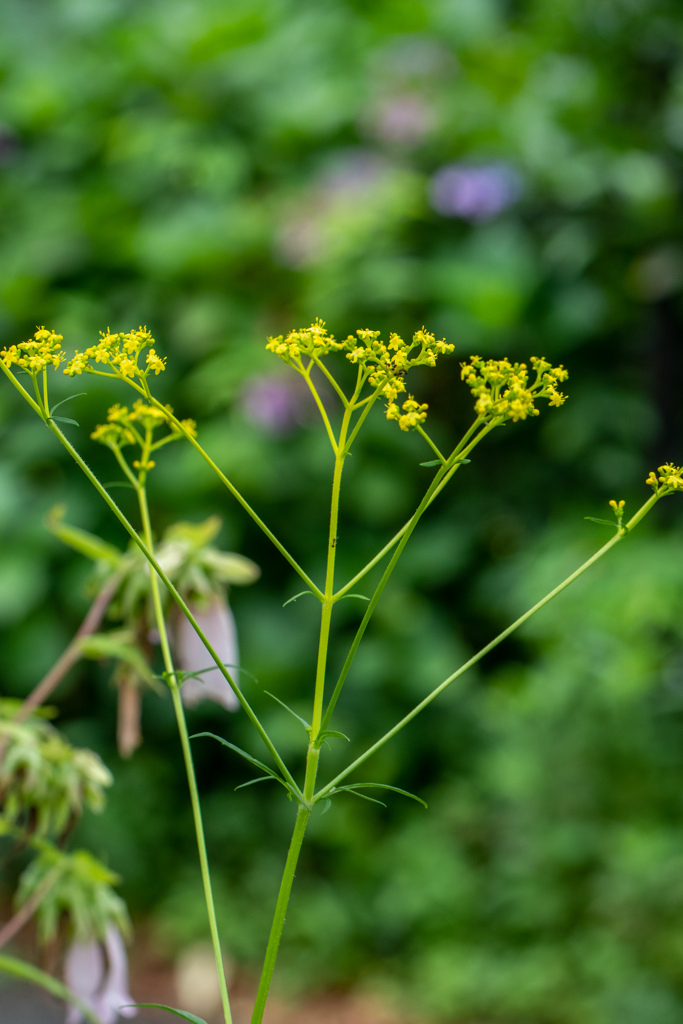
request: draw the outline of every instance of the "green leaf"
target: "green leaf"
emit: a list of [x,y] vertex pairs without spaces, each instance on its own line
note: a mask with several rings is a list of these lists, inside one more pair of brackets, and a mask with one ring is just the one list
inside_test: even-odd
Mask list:
[[312,594],[310,595],[315,596],[312,591],[308,590],[303,590],[305,591],[300,592],[289,599],[282,605],[285,607],[289,604],[297,600],[298,598],[307,594]]
[[[348,786],[338,787],[330,791],[330,795],[338,792],[345,791],[354,792],[358,797],[363,795],[354,791],[360,788],[379,788],[388,790],[402,795],[418,802],[427,809],[427,803],[421,798],[403,789],[386,784],[376,783],[356,783]],[[371,798],[364,797],[366,800]],[[382,801],[373,801],[380,803]]]
[[80,424],[76,420],[69,418],[51,415],[47,419],[55,422],[64,423],[74,425],[80,428]]
[[330,791],[334,794],[344,791],[346,791],[356,796],[369,802],[372,802],[381,806],[385,807],[387,806],[383,801],[372,798],[356,791],[354,787],[349,786],[347,787],[340,787]]
[[[36,984],[52,994],[75,1006],[85,1018],[93,1024],[102,1024],[101,1019],[95,1015],[88,1005],[67,987],[50,975],[18,958],[0,954],[0,971]],[[203,1024],[207,1024],[195,1016],[194,1021]]]
[[91,660],[111,659],[124,662],[132,667],[140,678],[153,687],[158,686],[157,679],[138,645],[133,642],[131,633],[126,630],[118,630],[108,633],[95,633],[82,638],[79,642],[80,651],[82,656]]
[[618,529],[618,524],[614,521],[610,521],[602,519],[587,516],[583,519],[590,521],[597,523],[597,524],[609,526]]
[[237,746],[217,735],[209,732],[202,732],[197,734],[193,734],[190,739],[206,737],[215,739],[223,745],[229,748],[258,768],[277,781],[289,792],[293,792],[289,783],[276,772],[259,760]]
[[470,464],[471,460],[467,459],[458,459],[455,464],[459,465],[460,464]]
[[253,779],[234,787],[234,791],[236,791],[261,782],[264,781],[273,781],[272,775],[265,775]]
[[52,407],[51,414],[51,418],[55,418],[52,415],[59,407],[76,398],[81,397],[88,394],[84,392],[68,396],[68,397],[62,400]]
[[63,521],[65,510],[65,505],[56,505],[50,511],[45,521],[46,528],[65,544],[94,561],[105,561],[115,567],[119,568],[124,555],[118,548],[103,541],[95,535],[76,527],[71,526]]
[[365,601],[369,601],[371,599],[364,595],[356,593],[349,594],[345,594],[338,600],[342,600],[348,598],[358,598]]
[[322,815],[326,814],[329,810],[332,804],[331,798],[327,798],[323,801],[323,805],[322,809],[321,814]]
[[418,465],[430,468],[436,466],[444,464],[441,459],[430,460],[430,461],[422,462]]
[[326,730],[318,734],[318,739],[323,740],[329,737],[338,738],[342,738],[350,742],[349,737],[345,734],[339,731],[330,730]]
[[263,691],[265,693],[279,704],[303,725],[307,733],[309,733],[312,726],[296,713],[285,703],[273,694],[268,691]]
[[125,1004],[124,1008],[128,1006],[135,1006],[139,1008],[157,1008],[173,1014],[193,1024],[208,1024],[205,1020],[196,1015],[189,1012],[173,1008],[164,1004],[152,1003],[138,1003],[134,1004]]

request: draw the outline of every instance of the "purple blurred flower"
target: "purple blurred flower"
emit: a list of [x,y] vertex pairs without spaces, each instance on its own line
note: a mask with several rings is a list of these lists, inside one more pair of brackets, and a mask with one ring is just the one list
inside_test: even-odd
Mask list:
[[405,93],[398,95],[385,97],[369,112],[366,122],[368,132],[383,141],[410,147],[419,144],[427,136],[434,126],[435,121],[433,108],[425,99],[415,93]]
[[310,394],[303,380],[297,376],[284,377],[279,375],[260,375],[249,379],[241,396],[241,406],[247,420],[273,434],[285,434],[304,422],[310,409]]
[[310,188],[302,198],[301,204],[293,209],[277,232],[275,246],[278,256],[289,266],[302,267],[316,263],[325,253],[328,242],[328,221],[337,219],[344,220],[366,204],[372,204],[374,194],[383,187],[392,171],[392,165],[382,156],[368,149],[354,148],[334,153],[317,174]]
[[[184,672],[200,673],[197,677],[188,678],[182,685],[181,693],[184,706],[191,707],[206,699],[215,701],[231,711],[239,709],[239,702],[228,682],[215,664],[195,630],[185,616],[179,616],[175,630],[174,645],[179,667]],[[233,678],[239,665],[239,652],[236,628],[234,618],[226,600],[222,595],[214,594],[206,601],[197,599],[188,601],[188,605],[202,630]]]
[[517,201],[522,191],[522,180],[518,171],[508,163],[496,162],[484,164],[471,164],[463,162],[446,165],[435,173],[430,183],[430,201],[434,209],[443,216],[460,218],[474,222],[491,219]]
[[[127,955],[121,933],[115,925],[111,924],[106,929],[104,944],[96,940],[72,943],[65,958],[64,975],[66,985],[88,1005],[104,1024],[116,1024],[119,1016],[131,1018],[137,1014],[137,1007],[129,1005],[134,1002],[129,992]],[[66,1024],[81,1024],[85,1017],[74,1005],[67,1010]]]

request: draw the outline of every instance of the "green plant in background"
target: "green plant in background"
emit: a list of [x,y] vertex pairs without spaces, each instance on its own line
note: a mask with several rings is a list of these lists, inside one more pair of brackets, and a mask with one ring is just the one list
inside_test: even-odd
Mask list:
[[[48,393],[47,367],[57,368],[65,359],[59,335],[40,327],[31,340],[0,352],[2,371],[69,453],[121,523],[150,568],[148,588],[163,661],[162,677],[171,693],[188,781],[204,890],[226,1024],[231,1016],[199,799],[181,692],[188,679],[195,685],[202,671],[180,672],[173,655],[162,586],[185,617],[223,677],[223,693],[236,697],[266,748],[272,762],[268,765],[223,737],[206,732],[265,773],[252,781],[278,781],[298,810],[282,878],[251,1023],[260,1024],[265,1009],[298,860],[311,813],[320,804],[324,813],[338,794],[348,793],[379,804],[365,789],[385,789],[408,796],[413,795],[389,783],[345,781],[458,678],[567,587],[632,531],[661,497],[683,489],[682,470],[668,463],[647,478],[654,494],[625,524],[623,500],[612,501],[614,536],[562,582],[433,689],[404,716],[329,781],[317,785],[322,749],[327,741],[347,737],[331,727],[335,709],[367,627],[399,559],[422,516],[482,440],[496,428],[539,414],[535,402],[544,397],[552,407],[562,405],[565,396],[558,389],[568,372],[536,357],[530,364],[474,357],[462,365],[462,377],[475,399],[475,418],[459,442],[445,455],[424,428],[428,407],[406,392],[405,375],[414,367],[435,366],[438,357],[454,349],[422,328],[408,343],[393,333],[385,343],[377,331],[363,330],[338,342],[319,320],[310,327],[269,339],[267,347],[302,377],[318,409],[334,459],[324,581],[318,586],[198,442],[195,422],[180,419],[152,393],[149,381],[166,367],[147,329],[102,334],[98,343],[74,355],[63,370],[69,376],[90,374],[123,382],[140,395],[131,408],[116,404],[91,437],[110,448],[137,500],[140,530],[133,525],[63,432]],[[212,591],[205,572],[212,563],[222,581],[251,582],[258,571],[246,560],[230,561],[204,549],[214,527],[176,526],[161,546],[155,543],[147,496],[147,476],[156,465],[152,455],[169,443],[183,438],[192,446],[301,578],[306,589],[320,604],[319,638],[308,722],[275,697],[301,723],[305,767],[302,781],[298,781],[236,680],[234,669],[202,626],[200,615],[191,606],[198,573],[204,575],[204,590]],[[377,401],[385,401],[385,416],[403,431],[416,430],[436,457],[423,464],[436,470],[412,517],[358,572],[340,586],[334,576],[339,546],[339,512],[344,464],[370,412]],[[330,670],[329,651],[334,608],[344,598],[362,599],[368,604],[335,682]],[[386,566],[370,597],[352,589],[386,558]],[[349,387],[327,357],[342,353],[356,371]],[[148,594],[138,570],[128,614]],[[333,390],[338,409],[334,414],[320,391],[323,381]],[[136,660],[109,646],[109,653],[135,668]],[[169,556],[169,547],[185,544],[185,557]],[[32,381],[28,390],[12,370],[14,365]],[[181,563],[189,571],[190,585],[177,570]],[[113,559],[120,576],[124,556]],[[183,1011],[171,1011],[190,1020],[199,1019]],[[123,450],[133,448],[134,459]]]

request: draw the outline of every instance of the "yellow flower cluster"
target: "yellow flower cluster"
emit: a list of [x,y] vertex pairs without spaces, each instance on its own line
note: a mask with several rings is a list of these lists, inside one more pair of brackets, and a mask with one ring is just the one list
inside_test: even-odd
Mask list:
[[398,404],[391,402],[387,408],[387,419],[398,421],[400,429],[406,431],[417,426],[426,420],[428,404],[420,404],[410,395],[407,400],[402,406],[403,414],[400,413]]
[[[169,416],[173,411],[171,406],[166,406],[166,413],[154,406],[148,405],[141,400],[137,400],[130,411],[127,406],[114,405],[108,411],[106,423],[98,425],[91,434],[91,438],[110,447],[119,449],[127,445],[136,444],[143,445],[143,439],[137,428],[139,424],[146,431],[152,431],[162,424],[168,424],[170,434],[152,447],[157,447],[182,436],[176,426],[169,420]],[[180,421],[185,430],[193,436],[196,436],[196,424],[192,419]]]
[[557,384],[567,379],[569,373],[561,366],[555,368],[544,359],[532,357],[531,361],[535,379],[530,384],[528,367],[523,363],[510,363],[508,359],[496,360],[485,360],[477,356],[472,356],[469,363],[462,364],[462,378],[470,388],[475,399],[475,410],[478,416],[487,421],[497,419],[503,422],[507,420],[518,421],[539,413],[534,404],[537,398],[546,397],[552,406],[560,406],[565,400],[565,396],[557,390]]
[[659,478],[652,470],[646,481],[653,489],[655,493],[664,495],[672,493],[678,490],[683,492],[683,467],[676,467],[672,463],[668,463],[658,468]]
[[266,348],[300,371],[304,371],[303,358],[317,359],[332,352],[343,352],[351,363],[367,368],[369,385],[380,390],[387,403],[387,418],[397,420],[404,431],[426,418],[426,406],[419,406],[410,398],[404,407],[405,416],[400,415],[396,401],[399,394],[405,391],[404,376],[414,366],[435,366],[438,355],[454,352],[454,346],[436,338],[424,328],[416,332],[408,343],[395,333],[391,334],[387,343],[381,340],[379,332],[361,328],[341,342],[328,333],[323,321],[317,320],[308,328],[291,331],[288,335],[268,338]]
[[13,345],[0,351],[0,358],[8,369],[15,364],[34,376],[49,366],[58,367],[65,357],[61,349],[61,343],[63,336],[40,326],[35,332],[33,338],[17,345]]
[[144,349],[154,344],[154,339],[145,326],[126,333],[101,332],[99,343],[88,348],[82,353],[76,351],[63,372],[71,377],[86,372],[102,373],[91,364],[103,364],[111,367],[115,376],[124,377],[147,377],[150,372],[158,374],[165,369],[165,359],[158,356],[154,348],[148,350],[144,369],[138,365],[139,356]]

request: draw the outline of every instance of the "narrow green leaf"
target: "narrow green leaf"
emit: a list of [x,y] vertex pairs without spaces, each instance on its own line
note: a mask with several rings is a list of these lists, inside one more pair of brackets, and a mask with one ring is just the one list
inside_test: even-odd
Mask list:
[[[93,1024],[102,1024],[101,1019],[91,1010],[89,1006],[67,987],[50,975],[18,958],[0,954],[0,971],[38,985],[52,994],[75,1006],[85,1018]],[[198,1018],[194,1019],[201,1024],[207,1024]]]
[[326,814],[329,810],[332,804],[331,798],[327,798],[323,801],[323,805],[322,809],[321,814],[322,815]]
[[154,685],[156,678],[152,671],[141,650],[132,640],[132,634],[126,630],[117,630],[109,633],[94,633],[80,639],[79,644],[80,651],[82,656],[91,660],[112,659],[125,662],[135,670],[138,676],[150,685]]
[[297,600],[298,598],[307,594],[311,594],[311,596],[315,596],[312,591],[308,590],[303,590],[305,591],[300,592],[289,599],[282,605],[285,607],[289,604]]
[[234,791],[236,791],[261,782],[264,781],[273,781],[273,777],[269,775],[261,776],[246,782],[234,787]]
[[586,516],[584,519],[598,524],[612,527],[618,529],[617,521],[610,521],[602,519]]
[[208,1024],[204,1019],[187,1011],[179,1010],[163,1004],[153,1003],[138,1003],[134,1004],[127,1004],[119,1009],[135,1006],[139,1008],[157,1008],[173,1014],[193,1024]]
[[64,522],[65,505],[56,505],[50,511],[45,521],[46,528],[65,544],[94,561],[106,561],[111,565],[118,568],[124,556],[123,552],[114,546],[102,540],[97,536],[79,528],[70,525]]
[[345,594],[338,600],[342,600],[348,598],[358,598],[365,601],[369,601],[371,599],[364,595],[356,593],[349,594]]
[[74,425],[80,428],[80,424],[75,420],[71,418],[64,417],[58,416],[49,416],[48,419],[56,422],[69,424]]
[[356,796],[369,802],[372,802],[381,806],[386,807],[387,805],[382,801],[365,795],[356,791],[355,787],[350,786],[346,787],[341,787],[332,791],[335,794],[344,791],[348,792]]
[[206,737],[214,739],[235,752],[278,782],[289,792],[293,792],[289,783],[276,772],[259,760],[237,746],[217,735],[209,732],[202,732],[197,734],[193,734],[190,739]]
[[345,734],[339,731],[329,730],[325,730],[318,735],[319,739],[323,740],[328,737],[341,738],[345,739],[348,743],[350,741],[349,737]]
[[471,460],[467,459],[458,459],[455,464],[470,464]]
[[[418,802],[427,809],[427,805],[425,801],[419,797],[403,789],[386,784],[376,783],[364,783],[360,782],[344,787],[335,788],[332,793],[340,792],[344,790],[349,791],[354,791],[360,788],[379,788],[388,790],[402,795]],[[359,797],[361,794],[356,793]]]
[[68,397],[62,400],[52,407],[51,414],[53,414],[59,407],[76,398],[81,397],[88,394],[84,392],[68,396]]
[[429,468],[443,464],[442,460],[438,459],[430,460],[431,461],[422,462],[418,465]]
[[303,725],[307,733],[309,732],[311,727],[309,723],[296,713],[285,703],[269,691],[263,691],[265,693],[279,704]]

